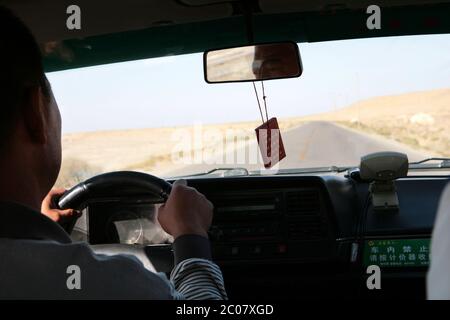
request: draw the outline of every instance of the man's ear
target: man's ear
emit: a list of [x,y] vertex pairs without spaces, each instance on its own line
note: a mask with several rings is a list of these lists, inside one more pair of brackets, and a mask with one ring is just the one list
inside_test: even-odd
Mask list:
[[28,135],[33,143],[42,144],[46,144],[48,137],[47,138],[48,113],[47,98],[44,96],[40,87],[39,86],[28,88],[27,97],[25,100],[25,105],[23,106],[24,118],[24,122]]

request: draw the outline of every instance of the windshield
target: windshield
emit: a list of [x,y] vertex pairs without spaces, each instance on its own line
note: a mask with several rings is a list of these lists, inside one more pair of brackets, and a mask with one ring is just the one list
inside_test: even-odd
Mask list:
[[[58,184],[68,186],[99,173],[117,170],[138,170],[165,177],[199,173],[220,167],[242,167],[251,170],[260,170],[264,168],[256,140],[255,128],[263,123],[252,83],[207,84],[203,78],[202,53],[186,55],[155,58],[52,73],[47,74],[62,113],[63,125],[63,164]],[[304,70],[301,78],[264,81],[268,118],[277,117],[286,154],[276,168],[285,169],[358,165],[361,156],[376,151],[397,151],[407,153],[411,162],[435,156],[450,157],[450,43],[450,35],[427,35],[350,40],[299,44]],[[261,95],[261,82],[256,82],[256,88]],[[260,95],[263,117],[265,111]]]

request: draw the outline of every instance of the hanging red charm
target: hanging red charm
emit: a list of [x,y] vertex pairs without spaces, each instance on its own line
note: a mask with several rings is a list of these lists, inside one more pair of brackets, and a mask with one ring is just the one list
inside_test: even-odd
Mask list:
[[255,129],[257,137],[259,147],[263,160],[265,169],[268,169],[272,167],[284,158],[286,157],[286,155],[277,119],[278,118],[272,117],[269,121],[265,122],[260,126]]

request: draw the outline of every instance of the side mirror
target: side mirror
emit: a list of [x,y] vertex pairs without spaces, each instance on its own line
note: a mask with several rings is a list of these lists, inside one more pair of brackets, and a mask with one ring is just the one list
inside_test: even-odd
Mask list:
[[239,47],[229,48],[207,51],[204,54],[204,74],[206,82],[211,83],[240,82],[278,79],[298,77],[301,75],[303,70],[299,50],[297,44],[293,42],[282,42],[280,43],[270,43]]

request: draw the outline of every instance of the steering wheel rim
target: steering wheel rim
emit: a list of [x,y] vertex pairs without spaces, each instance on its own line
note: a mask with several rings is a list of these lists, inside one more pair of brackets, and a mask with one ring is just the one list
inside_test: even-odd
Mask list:
[[[76,185],[62,195],[56,202],[61,209],[66,209],[70,208],[79,210],[84,209],[91,199],[111,198],[111,196],[116,196],[137,195],[152,199],[156,202],[165,202],[169,196],[172,186],[169,182],[155,176],[145,173],[130,171],[117,171],[98,175],[84,181]],[[104,244],[102,245],[94,245],[90,248],[98,254],[110,255],[123,254],[134,256],[142,263],[144,267],[152,271],[163,272],[170,272],[173,267],[173,256],[171,252],[171,246],[165,246],[161,251],[158,245],[157,248],[145,247],[140,247],[118,244]],[[73,223],[65,228],[69,234],[75,225],[75,220]]]
[[172,186],[169,182],[155,176],[141,172],[129,171],[116,171],[98,175],[84,181],[76,185],[64,193],[57,201],[59,209],[68,209],[70,208],[80,210],[85,208],[90,199],[110,198],[115,196],[138,195],[143,195],[157,202],[165,202],[169,196]]

